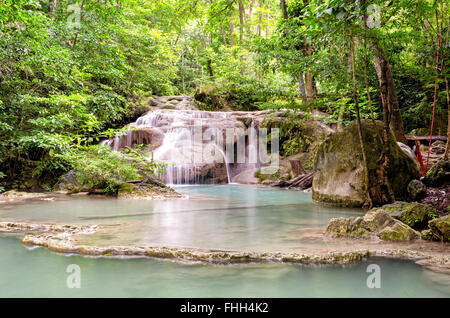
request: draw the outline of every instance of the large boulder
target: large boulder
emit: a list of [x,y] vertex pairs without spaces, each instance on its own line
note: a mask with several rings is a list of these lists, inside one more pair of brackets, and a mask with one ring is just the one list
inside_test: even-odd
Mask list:
[[[314,165],[313,200],[333,205],[356,207],[362,206],[365,200],[363,191],[364,187],[364,170],[357,123],[353,121],[350,125],[332,135],[321,144],[317,152]],[[366,155],[368,162],[370,191],[374,205],[380,205],[386,202],[380,194],[386,192],[380,181],[382,147],[383,123],[378,121],[374,123],[370,120],[363,120],[362,124],[363,140],[366,146]],[[408,198],[407,189],[408,183],[414,179],[419,179],[420,173],[418,162],[402,149],[396,142],[395,138],[391,133],[390,138],[390,162],[387,174],[396,199],[404,199]]]
[[450,242],[450,215],[447,215],[440,218],[438,218],[431,220],[428,224],[431,230],[434,239],[444,242]]
[[421,203],[413,202],[409,203],[400,201],[392,204],[388,204],[378,208],[384,211],[391,216],[398,220],[415,229],[423,229],[427,227],[429,221],[439,217],[439,214],[437,210],[427,205]]
[[325,234],[334,237],[342,237],[368,239],[377,239],[393,241],[398,241],[411,240],[420,238],[420,233],[403,223],[393,218],[384,211],[380,209],[375,209],[368,212],[363,217],[343,218],[334,218],[330,220],[325,230]]

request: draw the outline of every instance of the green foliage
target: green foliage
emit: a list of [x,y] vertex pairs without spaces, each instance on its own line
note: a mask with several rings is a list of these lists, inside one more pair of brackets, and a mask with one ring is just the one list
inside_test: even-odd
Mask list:
[[[4,191],[6,189],[4,187],[0,185],[0,193]],[[0,179],[4,178],[5,176],[5,174],[1,172],[0,173]]]
[[161,173],[165,167],[165,163],[159,163],[149,160],[150,155],[142,146],[132,149],[126,149],[125,152],[116,152],[106,146],[96,145],[94,146],[86,146],[60,155],[61,159],[67,162],[70,167],[76,172],[77,180],[82,186],[92,189],[99,189],[106,193],[116,193],[119,186],[126,181],[141,179],[143,174],[150,174]]
[[[375,119],[381,117],[379,83],[373,60],[377,53],[373,48],[374,42],[384,50],[391,67],[406,132],[430,125],[435,78],[438,78],[436,112],[437,132],[447,129],[447,104],[444,78],[448,78],[448,28],[449,14],[444,1],[412,0],[387,1],[313,0],[287,0],[287,19],[283,18],[279,0],[251,1],[216,0],[212,1],[184,0],[123,1],[59,0],[55,11],[49,14],[49,0],[5,0],[0,3],[0,170],[6,174],[4,180],[17,178],[27,166],[33,178],[57,178],[78,162],[84,152],[100,166],[99,150],[85,148],[97,143],[99,137],[111,137],[117,132],[114,128],[121,127],[147,108],[150,95],[195,94],[203,110],[234,110],[283,109],[300,110],[307,113],[318,110],[331,115],[326,121],[346,124],[356,118],[354,101],[352,95],[351,42],[355,44],[355,83],[361,116],[368,119],[373,110]],[[307,140],[301,140],[302,128],[300,119],[291,118],[282,125],[282,151],[289,154],[311,148]],[[380,24],[374,28],[363,28],[364,15],[368,13],[368,5],[379,6],[381,14]],[[79,25],[75,26],[68,7],[74,4],[82,5]],[[307,74],[315,85],[307,101],[301,88],[307,81]],[[436,73],[436,58],[437,28],[441,34],[440,64]],[[103,150],[113,166],[119,159]],[[366,91],[367,86],[371,95],[372,111]]]
[[123,120],[133,113],[134,104],[128,101],[136,96],[155,94],[172,94],[175,89],[172,83],[176,70],[174,65],[177,58],[169,46],[171,34],[155,27],[151,20],[157,19],[160,13],[157,2],[144,4],[134,0],[122,2],[84,0],[78,27],[72,27],[69,8],[75,1],[58,0],[56,9],[52,14],[48,13],[48,1],[8,1],[0,3],[0,169],[6,173],[8,178],[18,175],[24,167],[31,167],[33,178],[57,176],[66,171],[70,166],[61,158],[83,146],[97,143],[102,132],[116,126],[123,126]]

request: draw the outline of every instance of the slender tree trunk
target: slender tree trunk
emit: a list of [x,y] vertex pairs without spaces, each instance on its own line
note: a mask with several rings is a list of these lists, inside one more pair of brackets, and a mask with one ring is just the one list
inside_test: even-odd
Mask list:
[[286,3],[286,1],[284,0],[280,0],[283,16],[283,17],[286,21],[288,18]]
[[[314,92],[313,83],[313,77],[311,72],[309,71],[307,72],[306,73],[306,89],[307,99],[308,101],[313,99]],[[313,50],[312,52],[312,47],[310,43],[306,43],[305,48],[305,56],[310,57],[312,56]]]
[[259,1],[259,5],[258,20],[257,33],[259,37],[261,37],[262,31],[262,21],[263,13],[262,15],[263,2],[260,0]]
[[230,46],[233,47],[234,45],[234,30],[233,15],[233,11],[231,8],[230,15],[230,28],[229,32],[230,42]]
[[256,0],[252,0],[252,1],[249,6],[249,10],[247,18],[247,23],[249,24],[247,28],[247,32],[249,33],[250,36],[254,31],[254,29],[252,24],[253,18],[253,10],[256,3]]
[[243,43],[243,41],[245,22],[245,9],[243,5],[242,0],[239,0],[239,19],[240,23],[239,28],[239,37],[240,45],[244,44]]
[[58,0],[49,0],[49,4],[48,11],[49,16],[53,16],[54,13],[58,5]]
[[303,104],[307,102],[306,95],[305,85],[304,80],[303,73],[299,72],[298,75],[298,79],[299,89],[302,101]]
[[225,34],[222,23],[220,27],[220,28],[222,36],[223,43],[226,47],[227,43]]
[[447,160],[449,156],[450,140],[450,102],[449,85],[447,77],[445,77],[446,91],[447,104],[448,112],[448,118],[447,137],[447,141],[444,155],[444,159]]
[[370,195],[369,171],[367,157],[363,138],[361,121],[359,105],[357,89],[356,81],[355,62],[355,45],[353,37],[351,33],[350,38],[350,50],[351,62],[352,84],[352,91],[355,108],[357,119],[359,140],[363,159],[364,177],[364,191],[365,201],[363,207],[368,209],[372,208],[373,204]]

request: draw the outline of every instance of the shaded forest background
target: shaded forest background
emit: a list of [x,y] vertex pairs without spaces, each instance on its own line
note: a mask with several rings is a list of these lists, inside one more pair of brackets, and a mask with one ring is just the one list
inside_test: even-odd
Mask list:
[[[123,175],[133,175],[133,168],[120,156],[98,146],[98,141],[120,132],[119,128],[146,110],[152,95],[194,95],[203,110],[250,110],[287,108],[306,112],[321,111],[331,115],[327,120],[346,125],[360,114],[361,118],[383,119],[383,109],[389,110],[390,126],[399,142],[404,134],[429,135],[436,81],[436,103],[434,135],[447,135],[449,106],[448,71],[449,48],[448,35],[449,10],[444,1],[401,0],[397,1],[297,0],[71,0],[3,0],[0,7],[0,178],[22,184],[27,188],[36,186],[49,190],[59,176],[85,162],[86,158],[96,163],[91,169],[100,170],[107,165],[119,169]],[[301,141],[290,139],[288,153],[294,153]]]

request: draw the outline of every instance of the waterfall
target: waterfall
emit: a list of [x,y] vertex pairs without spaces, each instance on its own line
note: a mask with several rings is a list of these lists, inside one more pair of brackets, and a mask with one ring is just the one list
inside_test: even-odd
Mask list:
[[[167,97],[161,102],[162,96],[156,103],[162,105],[155,108],[128,125],[135,128],[130,130],[125,135],[112,137],[106,144],[116,151],[139,144],[147,144],[153,160],[160,162],[164,162],[168,165],[159,176],[168,185],[185,184],[231,183],[234,176],[243,171],[257,168],[258,146],[258,139],[255,127],[254,113],[246,112],[217,112],[201,111],[193,107],[187,97],[177,97],[176,102]],[[234,163],[235,158],[228,157],[225,149],[229,141],[225,136],[230,128],[240,137],[248,133],[244,122],[249,122],[250,126],[244,150],[246,159],[246,163]],[[235,148],[237,140],[234,136],[230,146]],[[259,115],[265,115],[261,111]],[[251,117],[251,122],[247,121]]]

